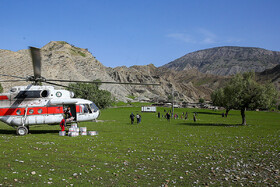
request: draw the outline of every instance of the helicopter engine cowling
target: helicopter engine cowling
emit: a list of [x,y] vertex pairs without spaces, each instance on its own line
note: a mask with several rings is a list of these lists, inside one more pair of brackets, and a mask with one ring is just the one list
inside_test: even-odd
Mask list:
[[15,99],[19,99],[34,98],[44,98],[48,97],[50,92],[48,91],[50,90],[31,90],[25,91],[26,90],[22,91],[18,91],[20,92],[15,96]]

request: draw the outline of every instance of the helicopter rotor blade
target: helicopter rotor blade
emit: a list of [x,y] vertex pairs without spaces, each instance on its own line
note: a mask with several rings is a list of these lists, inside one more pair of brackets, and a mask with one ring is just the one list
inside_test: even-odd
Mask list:
[[0,74],[0,76],[4,76],[16,78],[27,80],[25,79],[27,78],[16,76],[4,74]]
[[47,81],[43,82],[51,85],[58,86],[66,88],[75,89],[76,90],[83,91],[85,91],[74,87],[67,86],[55,83]]
[[83,81],[71,80],[55,79],[48,79],[47,81],[63,82],[68,82],[72,83],[70,82],[77,83],[87,83],[100,84],[98,83],[104,84],[102,83],[107,84],[119,84],[134,85],[149,85],[158,86],[161,84],[155,83],[139,83],[123,82],[118,82],[102,81]]
[[0,80],[0,82],[16,82],[25,81],[27,80],[23,80],[21,79],[19,80]]
[[36,79],[41,77],[41,60],[40,49],[38,48],[33,47],[29,47],[30,49],[33,66],[34,74],[35,81]]

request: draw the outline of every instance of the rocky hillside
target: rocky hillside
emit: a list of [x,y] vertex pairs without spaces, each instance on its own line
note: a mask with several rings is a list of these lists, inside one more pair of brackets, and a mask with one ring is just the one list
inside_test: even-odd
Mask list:
[[165,99],[172,94],[172,87],[175,94],[177,100],[183,100],[188,102],[192,102],[196,101],[200,98],[210,99],[210,95],[212,91],[218,87],[222,86],[227,78],[217,76],[208,74],[204,74],[199,72],[195,70],[186,70],[178,72],[177,71],[161,67],[162,68],[157,68],[152,64],[145,66],[120,67],[118,67],[108,70],[109,74],[115,81],[122,82],[157,82],[161,83],[161,86],[151,86],[145,87],[127,86],[129,91],[130,89],[133,96],[143,96],[147,98],[153,98],[156,100],[160,99]]
[[[106,67],[101,64],[90,52],[85,49],[79,48],[62,41],[57,42],[51,42],[41,48],[42,66],[42,76],[46,78],[53,79],[61,79],[84,80],[94,80],[99,79],[105,81],[114,81],[106,72]],[[17,75],[15,76],[25,77],[29,75],[33,75],[33,70],[32,63],[29,50],[26,49],[15,52],[6,50],[0,50],[0,73],[2,74]],[[101,87],[111,92],[117,99],[124,100],[126,95],[129,95],[129,92],[122,87],[118,85],[102,85]],[[4,88],[4,91],[8,91],[12,86],[30,84],[26,82],[17,82],[15,83],[1,83]],[[1,80],[7,80],[9,77],[1,77]]]
[[190,53],[167,64],[162,67],[177,70],[183,70],[196,69],[201,72],[206,73],[218,75],[229,75],[250,71],[260,72],[270,68],[272,68],[279,64],[280,64],[280,52],[265,50],[266,49],[247,47],[232,47],[229,46],[225,47],[219,47],[202,50]]
[[271,82],[275,85],[279,92],[280,92],[280,65],[277,65],[277,66],[271,69],[268,69],[260,73],[258,73],[256,74],[257,78],[258,81],[261,82],[265,83],[266,82]]
[[[109,90],[117,100],[126,101],[135,98],[161,100],[166,100],[171,94],[173,89],[177,100],[192,102],[196,102],[200,97],[210,101],[210,95],[212,91],[224,85],[229,77],[215,75],[211,74],[203,73],[197,68],[185,68],[179,71],[175,68],[169,67],[170,68],[162,67],[157,68],[153,65],[125,67],[125,66],[113,68],[103,66],[88,50],[76,47],[65,42],[59,41],[57,42],[51,42],[41,48],[42,58],[42,76],[46,78],[53,79],[91,80],[99,79],[103,81],[130,82],[153,83],[161,83],[161,86],[146,86],[122,85],[102,84],[101,89]],[[29,50],[26,49],[15,52],[6,50],[0,50],[0,74],[6,74],[24,77],[34,74]],[[12,86],[19,85],[27,85],[27,82],[16,82],[12,83],[2,82],[2,86],[4,87],[4,91],[8,91]],[[279,80],[279,70],[272,70],[276,72],[275,76],[275,80]],[[9,77],[0,77],[0,80],[7,80]],[[267,74],[275,74],[268,70]],[[274,51],[270,55],[275,56]],[[258,77],[265,77],[259,74]],[[228,58],[232,55],[228,54]],[[243,54],[242,56],[247,56]]]

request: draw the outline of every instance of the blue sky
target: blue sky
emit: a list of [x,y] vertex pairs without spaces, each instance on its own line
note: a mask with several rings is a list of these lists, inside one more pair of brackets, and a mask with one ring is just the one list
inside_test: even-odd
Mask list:
[[78,47],[86,48],[104,65],[108,67],[140,65],[144,65],[152,63],[156,66],[160,66],[170,62],[190,52],[203,49],[220,46],[233,46],[258,47],[276,51],[280,51],[280,0],[274,0],[188,0],[75,0],[0,0],[0,49],[5,49],[15,51],[28,48],[28,46],[42,47],[51,41],[65,41]]

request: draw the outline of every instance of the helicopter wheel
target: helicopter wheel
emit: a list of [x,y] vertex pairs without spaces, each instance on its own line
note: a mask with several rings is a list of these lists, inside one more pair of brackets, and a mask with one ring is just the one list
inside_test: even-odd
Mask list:
[[23,136],[27,134],[28,133],[28,129],[24,126],[19,126],[16,130],[17,134],[21,136]]

